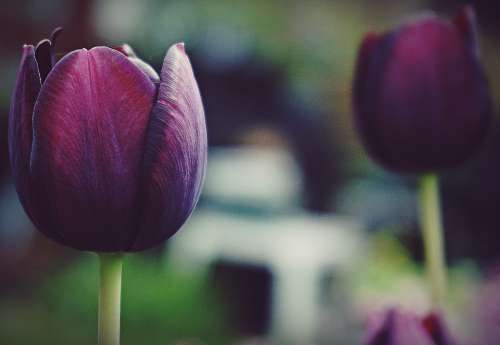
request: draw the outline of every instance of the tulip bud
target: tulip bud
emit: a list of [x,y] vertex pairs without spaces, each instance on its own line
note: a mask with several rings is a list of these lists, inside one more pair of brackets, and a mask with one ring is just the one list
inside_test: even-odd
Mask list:
[[457,345],[451,337],[440,316],[436,314],[430,314],[420,321],[416,315],[408,313],[404,313],[395,309],[391,309],[373,321],[369,325],[363,343],[365,345]]
[[25,45],[12,99],[9,121],[9,154],[16,187],[23,207],[37,228],[53,240],[76,249],[101,252],[139,251],[155,246],[174,234],[183,224],[191,213],[199,198],[205,173],[207,154],[207,139],[204,113],[200,95],[187,54],[182,43],[174,44],[166,54],[160,76],[146,63],[133,54],[131,48],[126,52],[106,47],[74,50],[57,62],[55,58],[55,39],[60,32],[56,30],[50,39],[41,41],[37,46]]
[[356,123],[363,142],[369,154],[378,162],[390,170],[411,173],[426,173],[454,167],[468,158],[479,145],[484,137],[490,121],[491,101],[488,84],[478,56],[473,8],[467,7],[458,14],[453,22],[445,21],[429,13],[416,19],[402,24],[398,29],[382,34],[368,34],[361,44],[355,73],[353,96]]

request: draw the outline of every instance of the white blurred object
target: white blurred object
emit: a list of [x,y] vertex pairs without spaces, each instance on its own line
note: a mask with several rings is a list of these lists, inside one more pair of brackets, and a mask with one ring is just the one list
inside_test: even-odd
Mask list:
[[[354,269],[357,259],[364,248],[362,235],[359,224],[339,216],[321,216],[312,214],[300,208],[301,188],[300,171],[292,156],[284,149],[251,147],[249,148],[219,149],[210,153],[204,194],[207,207],[211,202],[224,208],[199,207],[186,225],[170,242],[168,261],[174,267],[186,271],[204,271],[217,262],[223,261],[246,266],[259,266],[271,272],[272,282],[272,295],[270,334],[272,342],[305,345],[318,343],[323,308],[322,287],[325,277],[332,276],[336,279]],[[263,213],[241,212],[246,206],[257,207]]]
[[216,262],[222,261],[267,268],[271,272],[273,281],[271,327],[272,338],[300,345],[314,344],[320,322],[320,284],[323,277],[331,273],[338,276],[352,268],[356,264],[355,259],[363,251],[362,236],[357,225],[347,220],[332,216],[314,216],[298,211],[296,214],[262,218],[251,217],[200,209],[191,218],[185,228],[171,240],[168,262],[175,267],[187,271],[204,270]]
[[244,148],[229,148],[210,150],[204,191],[204,195],[211,199],[221,201],[257,205],[268,208],[283,207],[287,208],[299,205],[302,189],[300,171],[295,159],[286,151],[278,148],[270,149],[264,149],[257,147],[248,147]]
[[[336,216],[324,216],[314,215],[299,207],[302,193],[300,170],[290,153],[278,147],[266,148],[252,146],[248,147],[218,149],[210,152],[204,194],[205,206],[220,205],[215,208],[198,208],[186,225],[184,229],[171,239],[167,260],[170,265],[184,271],[204,271],[217,262],[222,261],[248,266],[259,266],[272,273],[272,300],[270,324],[270,337],[273,342],[304,345],[317,344],[323,309],[321,293],[322,282],[326,276],[332,275],[336,278],[353,269],[364,247],[359,224],[349,219]],[[259,209],[263,213],[241,212],[246,207]]]

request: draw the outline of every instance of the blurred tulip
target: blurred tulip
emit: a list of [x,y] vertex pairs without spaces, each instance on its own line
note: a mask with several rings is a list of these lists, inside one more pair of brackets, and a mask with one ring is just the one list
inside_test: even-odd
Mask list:
[[443,20],[432,14],[426,14],[403,24],[395,30],[382,34],[367,34],[360,47],[355,75],[353,97],[357,126],[363,141],[369,153],[380,164],[395,172],[425,173],[453,167],[465,160],[478,147],[485,134],[490,121],[491,101],[488,84],[478,54],[474,11],[469,6],[458,13],[453,22]]
[[174,44],[166,54],[160,76],[150,66],[135,55],[128,45],[114,49],[100,46],[89,50],[81,49],[70,52],[57,62],[55,56],[55,42],[60,30],[56,30],[50,39],[42,40],[36,47],[24,44],[19,72],[12,99],[9,122],[9,154],[17,191],[27,213],[38,229],[53,240],[76,249],[103,252],[137,251],[156,246],[176,232],[189,216],[198,201],[205,173],[207,153],[207,136],[202,102],[189,60],[182,43]]
[[500,266],[494,266],[495,268],[489,275],[487,279],[481,284],[477,292],[474,308],[470,313],[474,316],[472,324],[476,327],[476,331],[473,334],[473,345],[485,345],[496,344],[500,338]]
[[424,319],[420,320],[416,315],[408,313],[404,313],[395,309],[391,309],[373,320],[369,325],[365,336],[364,345],[456,345],[456,342],[452,339],[447,330],[441,317],[434,313],[427,315]]

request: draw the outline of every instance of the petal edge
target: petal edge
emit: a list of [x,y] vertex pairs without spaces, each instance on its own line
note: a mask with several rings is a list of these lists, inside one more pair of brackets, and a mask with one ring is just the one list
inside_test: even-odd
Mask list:
[[35,211],[34,206],[31,200],[31,184],[30,161],[32,146],[32,119],[34,106],[41,88],[41,81],[38,67],[35,56],[35,48],[31,45],[24,45],[19,69],[16,82],[12,96],[11,105],[9,115],[8,135],[9,151],[9,157],[15,185],[22,205],[30,218],[36,223],[34,215]]
[[131,250],[143,250],[154,246],[171,236],[182,226],[193,210],[200,196],[205,173],[207,156],[207,138],[205,118],[201,97],[189,59],[185,52],[183,44],[176,44],[168,49],[161,72],[158,98],[151,115],[143,164],[143,185],[141,202],[143,206],[139,232]]

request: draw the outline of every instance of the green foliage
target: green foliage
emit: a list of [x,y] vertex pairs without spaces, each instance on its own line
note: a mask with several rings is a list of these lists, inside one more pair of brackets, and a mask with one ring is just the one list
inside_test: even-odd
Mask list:
[[[428,286],[424,262],[417,263],[413,260],[407,250],[392,231],[386,230],[373,235],[370,239],[370,249],[366,251],[366,256],[359,263],[359,268],[352,272],[347,282],[356,299],[356,303],[361,310],[378,310],[382,307],[398,305],[416,311],[425,311],[429,306]],[[470,308],[468,304],[475,293],[475,289],[480,279],[480,274],[477,268],[472,262],[463,260],[448,267],[448,281],[446,295],[448,307],[461,313]]]
[[[132,256],[125,260],[123,276],[122,307],[122,345],[146,344],[151,345],[162,345],[171,344],[180,339],[198,339],[207,344],[226,344],[229,339],[228,330],[225,326],[222,309],[202,276],[186,276],[167,269],[158,262]],[[59,344],[86,345],[96,343],[97,325],[98,265],[96,256],[86,256],[57,275],[48,277],[46,282],[28,299],[0,300],[0,344],[20,345],[24,344],[55,345]]]

